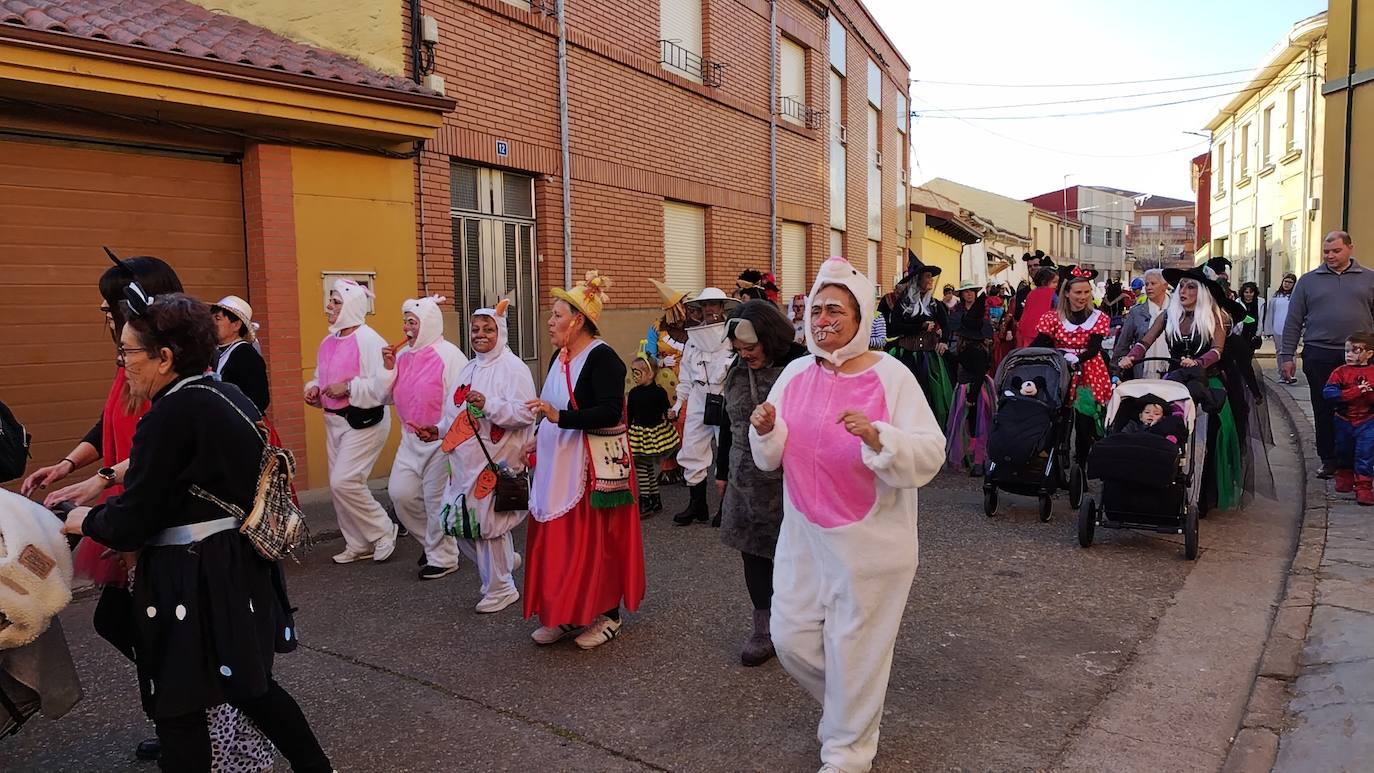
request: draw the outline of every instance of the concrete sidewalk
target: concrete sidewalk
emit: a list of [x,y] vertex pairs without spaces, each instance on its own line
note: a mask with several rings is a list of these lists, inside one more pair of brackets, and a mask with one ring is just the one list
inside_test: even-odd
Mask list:
[[[1236,742],[1238,748],[1248,746],[1257,753],[1243,766],[1234,754],[1227,767],[1234,770],[1262,770],[1270,766],[1255,764],[1272,759],[1272,770],[1287,773],[1314,771],[1368,771],[1374,756],[1374,610],[1374,510],[1357,507],[1351,494],[1336,494],[1333,483],[1314,478],[1317,465],[1312,430],[1312,409],[1306,382],[1283,386],[1271,379],[1269,385],[1292,408],[1308,470],[1305,523],[1285,602],[1277,618],[1251,704],[1262,703],[1265,697],[1287,696],[1284,712],[1252,712]],[[1306,638],[1291,635],[1306,625]]]

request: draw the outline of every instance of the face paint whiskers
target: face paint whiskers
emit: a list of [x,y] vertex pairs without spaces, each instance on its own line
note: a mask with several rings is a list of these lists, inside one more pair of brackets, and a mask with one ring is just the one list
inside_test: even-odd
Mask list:
[[840,330],[840,322],[838,320],[823,324],[817,323],[813,323],[811,328],[814,340],[819,343],[826,341],[831,334],[838,334]]

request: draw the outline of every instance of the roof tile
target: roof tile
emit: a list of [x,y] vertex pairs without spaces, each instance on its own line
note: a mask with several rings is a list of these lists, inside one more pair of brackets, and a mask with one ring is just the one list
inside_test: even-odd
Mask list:
[[383,74],[341,54],[293,41],[231,15],[213,12],[183,0],[0,0],[0,24],[140,47],[202,59],[217,60],[363,86],[429,95],[434,93],[406,78]]

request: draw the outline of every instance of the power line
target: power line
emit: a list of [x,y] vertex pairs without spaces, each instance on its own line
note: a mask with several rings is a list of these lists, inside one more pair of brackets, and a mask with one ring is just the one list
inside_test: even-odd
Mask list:
[[[1013,143],[1040,150],[1066,156],[1105,159],[1140,158],[1168,155],[1198,148],[1208,141],[1203,140],[1181,147],[1163,151],[1145,153],[1123,154],[1095,154],[1064,150],[1040,145],[997,132],[984,126],[970,122],[958,116],[937,116],[952,119],[985,133]],[[924,102],[922,98],[913,94],[911,98]],[[918,116],[913,111],[913,117]]]
[[1174,88],[1162,90],[1130,94],[1112,95],[1095,97],[993,106],[971,106],[945,109],[941,112],[962,112],[992,110],[1011,109],[1067,104],[1075,104],[1152,96],[1198,91],[1244,85],[1250,81],[1220,83],[1182,88]]
[[[982,83],[932,80],[911,78],[910,82],[914,84],[919,83],[941,85],[1000,88],[1068,88],[1130,85],[1196,79],[1252,72],[1251,68],[1202,74],[1135,80],[1086,83],[1040,84]],[[1260,70],[1277,68],[1281,65],[1271,65]]]
[[[963,120],[1035,120],[1053,118],[1070,118],[1112,114],[1159,108],[1213,100],[1218,98],[1232,96],[1261,90],[1276,81],[1271,81],[1261,85],[1236,91],[1213,94],[1181,100],[1091,111],[1035,115],[986,116],[969,116],[941,115],[937,113],[951,113],[953,109],[932,108],[934,115],[922,115],[926,118],[949,118]],[[1285,82],[1306,77],[1305,75],[1298,75],[1285,79],[1281,79],[1277,82]]]

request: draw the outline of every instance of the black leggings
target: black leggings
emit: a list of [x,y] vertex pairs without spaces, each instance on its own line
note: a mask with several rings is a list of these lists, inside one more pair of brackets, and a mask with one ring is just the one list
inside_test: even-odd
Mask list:
[[1090,449],[1097,439],[1097,432],[1096,419],[1085,415],[1075,410],[1074,414],[1075,420],[1074,459],[1080,466],[1085,465]]
[[[330,773],[332,765],[320,746],[303,713],[292,697],[274,681],[270,681],[268,690],[262,695],[252,699],[230,703],[249,717],[285,757],[297,773]],[[195,773],[211,770],[211,745],[206,711],[202,710],[178,716],[155,719],[155,725],[161,745],[160,770]]]
[[744,565],[746,585],[755,610],[766,610],[771,609],[771,601],[773,593],[773,573],[774,563],[772,559],[741,552]]

